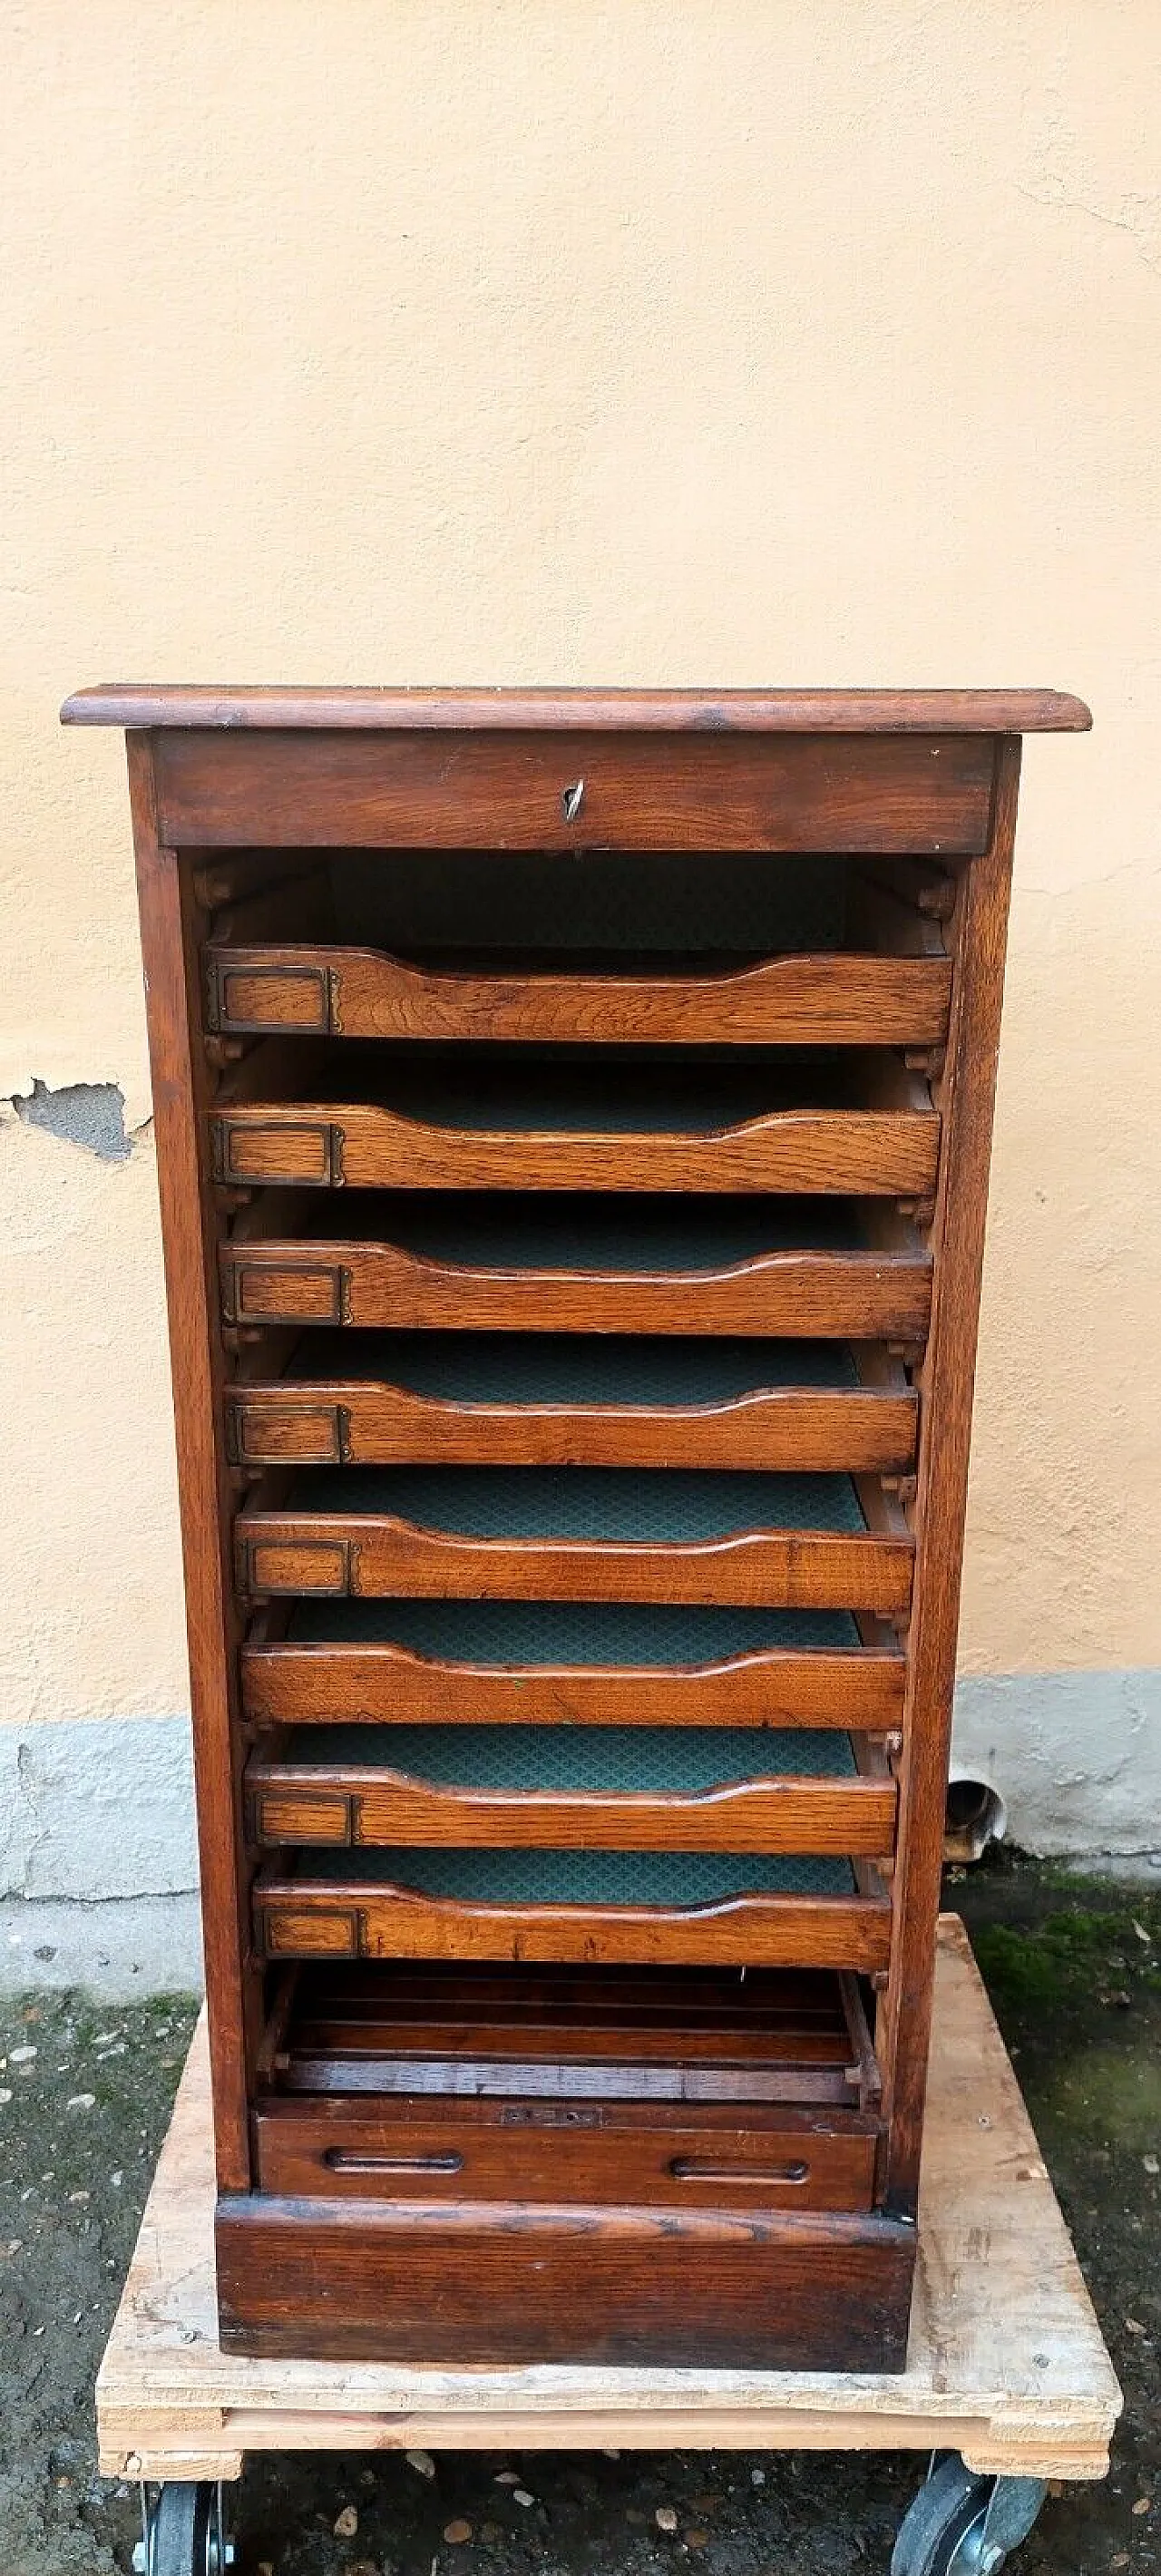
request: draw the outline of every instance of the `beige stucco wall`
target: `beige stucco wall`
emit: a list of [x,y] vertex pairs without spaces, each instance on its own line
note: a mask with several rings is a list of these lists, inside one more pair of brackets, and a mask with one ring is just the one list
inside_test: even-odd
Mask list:
[[117,1163],[7,1118],[0,1125],[0,1302],[4,1348],[3,1721],[179,1711],[185,1692],[147,1086],[119,739],[56,731],[63,692],[90,679],[1061,684],[1091,699],[1094,735],[1028,747],[986,1297],[961,1658],[972,1675],[1161,1666],[1158,1433],[1159,1058],[1161,209],[1157,170],[1161,11],[1149,0],[414,0],[2,1],[3,415],[3,1042],[0,1095],[77,1082],[120,1084],[133,1146]]

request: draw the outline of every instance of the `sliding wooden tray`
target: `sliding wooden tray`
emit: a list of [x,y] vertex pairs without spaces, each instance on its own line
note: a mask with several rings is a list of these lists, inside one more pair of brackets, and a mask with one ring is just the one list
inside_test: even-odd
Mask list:
[[279,2095],[418,2100],[493,2098],[540,2107],[567,2126],[573,2106],[617,2101],[746,2109],[762,2104],[845,2110],[876,2108],[881,2084],[857,1978],[837,1971],[709,1968],[529,1967],[395,1961],[383,1964],[306,1963],[280,1969],[261,2053],[268,2087]]
[[219,1093],[211,1130],[214,1177],[226,1184],[315,1187],[723,1192],[752,1191],[929,1197],[935,1188],[940,1121],[925,1084],[889,1055],[802,1062],[774,1053],[736,1064],[693,1062],[684,1054],[667,1062],[565,1060],[518,1051],[515,1060],[490,1052],[401,1060],[360,1049],[327,1052],[269,1047],[248,1058]]
[[689,1965],[820,1966],[872,1972],[887,1966],[892,1912],[886,1895],[857,1893],[848,1861],[819,1857],[667,1853],[410,1848],[402,1851],[357,1849],[338,1858],[311,1853],[261,1869],[251,1888],[255,1938],[260,1953],[271,1958],[425,1958]]
[[662,1199],[566,1200],[550,1203],[518,1193],[501,1196],[379,1194],[343,1202],[344,1235],[317,1231],[326,1204],[310,1198],[293,1208],[293,1231],[273,1234],[274,1214],[261,1205],[247,1211],[219,1252],[222,1312],[228,1327],[273,1323],[603,1333],[759,1334],[803,1338],[923,1340],[930,1315],[932,1257],[919,1240],[873,1241],[871,1223],[838,1200],[686,1201],[679,1211]]
[[258,1847],[463,1846],[787,1853],[886,1858],[893,1851],[897,1790],[883,1752],[835,1731],[526,1727],[395,1727],[383,1729],[308,1727],[289,1729],[275,1747],[252,1752],[245,1775],[251,1838]]
[[530,968],[527,962],[455,968],[420,963],[368,947],[333,944],[215,944],[205,950],[206,1026],[213,1034],[333,1035],[356,1039],[499,1040],[588,1043],[867,1044],[915,1047],[942,1042],[947,1029],[951,970],[949,958],[840,953],[765,957],[736,966],[707,959],[680,972],[659,958],[649,966],[599,972]]
[[900,1724],[906,1660],[896,1643],[865,1646],[853,1620],[841,1614],[590,1604],[397,1600],[390,1603],[346,1600],[297,1603],[284,1634],[271,1631],[269,1612],[260,1613],[241,1652],[244,1712],[255,1723],[409,1722],[423,1724],[820,1726],[883,1732]]
[[877,1481],[862,1480],[862,1496],[850,1477],[582,1469],[402,1467],[393,1470],[317,1469],[298,1472],[276,1507],[256,1495],[234,1524],[238,1590],[245,1596],[455,1596],[864,1609],[883,1615],[907,1610],[911,1589],[914,1543],[903,1512]]
[[246,1374],[227,1393],[226,1428],[231,1463],[255,1471],[264,1466],[416,1463],[828,1471],[908,1470],[914,1461],[919,1400],[900,1363],[883,1350],[827,1344],[506,1334],[334,1332],[302,1335],[280,1374],[262,1349],[246,1354]]

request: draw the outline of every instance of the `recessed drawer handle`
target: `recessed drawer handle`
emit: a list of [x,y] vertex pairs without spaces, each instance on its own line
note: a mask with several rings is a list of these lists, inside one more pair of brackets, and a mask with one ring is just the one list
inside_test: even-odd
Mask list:
[[337,2173],[376,2175],[400,2175],[459,2172],[463,2166],[464,2158],[460,2152],[437,2153],[410,2158],[362,2154],[333,2148],[325,2151],[323,2161],[328,2168]]
[[742,2183],[764,2186],[802,2185],[809,2179],[810,2167],[806,2161],[798,2161],[768,2168],[729,2165],[692,2157],[678,2157],[671,2160],[670,2171],[676,2179],[731,2185]]

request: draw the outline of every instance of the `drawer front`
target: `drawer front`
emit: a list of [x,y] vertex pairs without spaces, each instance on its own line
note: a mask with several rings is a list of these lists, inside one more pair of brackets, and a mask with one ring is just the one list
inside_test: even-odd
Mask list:
[[869,2209],[876,2139],[872,2126],[818,2118],[699,2110],[695,2115],[666,2108],[585,2102],[577,2105],[494,2101],[439,2104],[423,2110],[387,2099],[376,2102],[284,2105],[257,2112],[254,2127],[259,2188],[289,2197],[564,2202],[674,2208]]
[[830,1726],[884,1733],[900,1724],[905,1660],[898,1651],[762,1652],[740,1655],[713,1666],[486,1665],[429,1661],[391,1645],[356,1646],[251,1642],[241,1652],[245,1713],[259,1724],[397,1722],[440,1724]]
[[227,1244],[220,1253],[223,1317],[228,1325],[254,1323],[344,1324],[401,1329],[441,1326],[472,1330],[707,1334],[915,1341],[925,1337],[930,1311],[931,1264],[928,1256],[793,1252],[755,1257],[716,1271],[643,1273],[552,1270],[519,1272],[471,1268],[411,1253],[397,1245],[346,1241],[319,1247],[292,1242],[258,1249]]
[[925,1197],[934,1190],[940,1149],[937,1113],[861,1110],[776,1112],[712,1134],[489,1133],[436,1127],[353,1102],[336,1108],[331,1118],[314,1106],[256,1104],[234,1109],[213,1122],[214,1177],[225,1184],[327,1187],[659,1192],[754,1192]]
[[446,1464],[866,1471],[907,1469],[915,1456],[918,1399],[913,1392],[768,1390],[700,1406],[524,1405],[430,1399],[405,1387],[338,1381],[313,1388],[258,1384],[226,1397],[231,1462],[244,1466],[287,1464]]
[[389,1762],[361,1768],[348,1757],[333,1764],[265,1758],[260,1751],[251,1756],[246,1775],[252,1841],[262,1847],[356,1848],[435,1847],[647,1849],[887,1857],[894,1846],[896,1788],[884,1769],[881,1776],[770,1774],[777,1767],[750,1753],[744,1778],[731,1778],[728,1763],[721,1783],[701,1792],[483,1788],[431,1780]]
[[644,735],[241,733],[166,730],[153,738],[159,834],[169,846],[238,846],[682,850],[752,849],[977,854],[987,846],[995,747],[988,737]]
[[479,1959],[585,1963],[835,1967],[869,1974],[887,1966],[890,1952],[890,1906],[884,1899],[858,1896],[738,1895],[717,1903],[685,1906],[470,1902],[432,1895],[405,1881],[369,1888],[360,1881],[349,1884],[339,1875],[333,1885],[267,1878],[257,1881],[252,1895],[258,1951],[270,1959]]
[[310,950],[272,944],[245,948],[211,947],[207,952],[207,1024],[214,1034],[336,1034],[356,1039],[476,1040],[600,1044],[677,1043],[925,1046],[942,1042],[947,1030],[952,965],[946,957],[861,954],[783,955],[739,970],[692,974],[510,974],[427,970],[373,949],[328,946]]
[[865,1610],[885,1615],[906,1610],[910,1602],[914,1547],[910,1534],[886,1537],[800,1530],[738,1531],[716,1540],[655,1544],[545,1538],[475,1538],[389,1516],[247,1511],[237,1523],[235,1555],[238,1589],[254,1598],[314,1594],[360,1598],[400,1597],[610,1601]]

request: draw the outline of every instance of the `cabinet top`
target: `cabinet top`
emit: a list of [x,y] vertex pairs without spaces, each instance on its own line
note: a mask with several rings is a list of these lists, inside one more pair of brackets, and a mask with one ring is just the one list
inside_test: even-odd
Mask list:
[[997,734],[1088,730],[1093,722],[1089,708],[1075,696],[1047,689],[825,690],[747,691],[605,689],[225,687],[108,683],[74,693],[61,708],[61,722],[131,728],[329,730],[632,731]]

